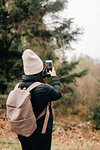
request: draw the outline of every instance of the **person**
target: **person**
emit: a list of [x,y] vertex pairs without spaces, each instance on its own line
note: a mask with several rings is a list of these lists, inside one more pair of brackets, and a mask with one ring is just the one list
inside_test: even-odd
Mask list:
[[[41,84],[29,92],[31,92],[31,100],[33,109],[36,117],[38,117],[41,112],[45,109],[49,102],[55,101],[61,98],[61,90],[59,80],[56,74],[54,67],[53,67],[52,71],[49,71],[50,75],[52,78],[52,86],[46,83],[44,83],[43,76],[43,63],[39,56],[29,49],[26,49],[23,53],[22,57],[23,61],[24,71],[25,74],[22,76],[22,80],[20,84],[19,83],[19,88],[23,89],[25,87],[27,88],[32,84],[38,81],[39,82],[43,83]],[[21,144],[22,148],[22,150],[49,150],[51,149],[52,133],[53,121],[53,117],[51,105],[50,105],[49,109],[49,113],[50,113],[48,122],[46,130],[46,133],[44,134],[41,133],[45,117],[45,115],[43,116],[38,120],[37,121],[37,129],[33,132],[31,136],[27,137],[21,136],[23,135],[18,135],[18,138]]]

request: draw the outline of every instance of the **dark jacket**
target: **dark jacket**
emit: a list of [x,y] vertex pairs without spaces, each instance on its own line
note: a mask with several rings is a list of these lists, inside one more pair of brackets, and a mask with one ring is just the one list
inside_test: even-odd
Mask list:
[[[57,76],[53,77],[52,78],[52,86],[48,84],[45,84],[43,83],[34,89],[30,91],[31,93],[32,98],[31,100],[34,112],[36,117],[38,117],[41,112],[45,109],[48,103],[49,102],[57,100],[61,98],[61,92],[59,80]],[[28,88],[29,86],[35,82],[39,81],[38,77],[34,75],[23,75],[22,77],[22,81],[19,86],[20,88],[24,88],[24,87]],[[46,133],[52,133],[53,118],[51,106],[50,107],[49,109],[50,113],[49,119],[48,123]],[[37,130],[35,130],[39,133],[41,133],[44,121],[45,115],[44,116],[40,118],[37,122]]]

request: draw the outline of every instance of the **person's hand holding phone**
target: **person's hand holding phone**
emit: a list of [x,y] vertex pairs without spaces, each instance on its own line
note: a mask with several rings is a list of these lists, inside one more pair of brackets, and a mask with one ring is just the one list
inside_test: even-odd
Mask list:
[[55,76],[56,76],[56,72],[54,68],[55,67],[52,67],[52,71],[50,70],[49,69],[49,73],[52,77]]
[[46,60],[46,63],[45,68],[43,72],[43,78],[53,76],[51,77],[56,76],[56,72],[53,66],[52,60]]

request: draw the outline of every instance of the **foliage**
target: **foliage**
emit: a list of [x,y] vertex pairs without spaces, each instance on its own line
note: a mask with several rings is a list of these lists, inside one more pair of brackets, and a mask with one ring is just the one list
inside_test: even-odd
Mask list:
[[[60,66],[62,64],[59,64],[59,67],[57,70],[57,73],[60,78],[61,78],[64,76],[61,74],[65,73],[65,77],[66,76],[63,83],[61,83],[62,95],[62,99],[53,105],[55,112],[57,112],[58,115],[60,111],[63,114],[67,115],[67,113],[71,114],[75,112],[82,120],[86,119],[91,118],[92,113],[91,112],[92,109],[89,108],[93,108],[97,103],[99,106],[99,101],[96,100],[100,99],[100,65],[99,61],[97,64],[97,60],[94,60],[88,56],[80,56],[79,61],[79,63],[75,57],[73,57],[72,61],[73,63],[77,62],[79,64],[77,64],[73,67],[75,68],[71,70],[71,69],[72,68],[67,66],[72,64],[67,62],[67,64],[66,68],[62,69],[63,67],[66,63],[65,62],[63,66]],[[84,69],[85,71],[87,67],[87,71],[86,75],[79,78],[75,77],[75,84],[74,81],[72,82],[67,83],[67,76],[77,73],[83,72]],[[67,72],[68,67],[70,69],[69,72]],[[93,124],[95,122],[94,120]],[[62,112],[61,110],[62,108]]]
[[97,89],[96,87],[97,99],[93,102],[95,103],[91,105],[90,110],[90,114],[88,118],[93,121],[92,122],[95,126],[96,124],[96,129],[99,129],[100,131],[100,81],[98,78],[97,82],[98,80]]
[[62,48],[63,53],[65,51],[67,51],[65,50],[71,48],[71,44],[73,41],[77,41],[78,40],[77,37],[78,36],[82,34],[81,30],[82,29],[78,28],[73,29],[72,24],[73,26],[73,20],[71,19],[67,19],[69,20],[64,20],[62,24],[62,21],[60,24],[62,25],[57,28],[56,27],[54,32],[58,48]]
[[0,95],[0,107],[1,111],[2,109],[6,109],[6,103],[7,95]]
[[72,109],[71,114],[74,112],[76,112],[73,114],[78,114],[78,113],[73,107],[74,103],[75,104],[75,106],[80,106],[76,104],[75,103],[76,101],[74,100],[77,100],[78,94],[75,89],[77,89],[78,86],[77,83],[78,78],[81,78],[87,74],[88,70],[86,69],[81,70],[80,73],[77,69],[78,64],[79,66],[79,61],[70,62],[64,61],[60,64],[59,63],[59,68],[57,69],[57,73],[59,77],[60,82],[61,84],[62,96],[61,100],[54,103],[53,104],[53,108],[55,111],[56,115],[60,116],[61,115],[66,116],[68,114],[69,108]]
[[70,63],[66,61],[63,61],[61,65],[62,66],[59,66],[58,70],[57,68],[58,76],[59,76],[62,88],[62,92],[65,94],[63,98],[65,99],[65,104],[67,100],[67,102],[69,106],[71,102],[72,104],[73,99],[75,99],[76,95],[74,88],[73,87],[75,86],[71,86],[72,84],[73,83],[76,87],[77,85],[76,79],[79,78],[80,78],[86,75],[87,73],[87,69],[85,69],[79,72],[77,72],[76,67],[79,63],[79,61],[70,62]]
[[63,61],[61,65],[61,67],[59,67],[57,71],[58,71],[58,74],[62,83],[68,83],[66,84],[73,83],[75,84],[76,82],[76,77],[79,78],[85,75],[86,75],[87,71],[88,70],[84,70],[80,72],[76,73],[72,72],[74,73],[71,72],[76,68],[76,65],[78,65],[79,61],[68,63],[67,61]]
[[[96,121],[92,118],[95,118],[92,116],[98,116],[98,113],[100,113],[95,111],[100,111],[99,110],[100,94],[100,63],[96,63],[96,60],[94,60],[87,56],[81,56],[79,62],[78,66],[77,64],[76,67],[75,72],[79,72],[85,69],[86,67],[88,71],[86,75],[81,78],[77,78],[76,80],[77,86],[70,85],[72,86],[74,92],[76,93],[76,97],[74,97],[73,102],[72,100],[71,107],[72,111],[76,112],[83,120],[85,119],[89,120],[88,119],[94,120],[93,123],[94,125]],[[75,58],[72,59],[75,61]],[[96,109],[97,107],[97,110]],[[98,120],[99,122],[99,119]]]
[[[98,103],[93,106],[92,105],[91,112],[91,117],[90,117],[94,125],[96,125],[96,129],[100,129],[100,102]],[[100,101],[100,100],[99,99],[99,101]]]
[[[31,0],[11,0],[7,1],[5,0],[1,0],[0,5],[0,59],[0,74],[1,72],[0,82],[1,86],[0,87],[0,93],[4,94],[6,91],[8,87],[8,82],[13,82],[13,80],[20,79],[22,74],[23,73],[21,56],[24,49],[28,48],[33,49],[42,59],[44,63],[46,59],[52,59],[54,63],[56,59],[57,61],[57,57],[54,50],[58,48],[66,47],[65,51],[67,48],[71,47],[71,42],[76,40],[77,35],[81,34],[78,28],[74,29],[71,27],[73,23],[71,19],[65,20],[67,19],[61,19],[58,14],[63,10],[67,3],[66,0],[56,0],[55,2],[51,2],[48,0],[37,0],[39,1]],[[53,31],[52,28],[48,28],[48,23],[44,20],[45,16],[46,16],[46,18],[50,17],[52,21],[50,26],[54,25]],[[74,80],[73,76],[70,78],[66,79],[66,82],[73,82]],[[61,79],[62,82],[65,79]]]

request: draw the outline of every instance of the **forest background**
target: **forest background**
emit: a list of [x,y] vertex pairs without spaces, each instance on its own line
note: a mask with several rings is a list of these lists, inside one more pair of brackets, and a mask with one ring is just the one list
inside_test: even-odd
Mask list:
[[[69,18],[65,19],[61,18],[61,13],[66,7],[69,1],[65,0],[54,0],[56,1],[44,0],[1,0],[0,3],[0,76],[0,130],[0,134],[5,137],[1,139],[0,143],[5,143],[5,149],[11,149],[13,145],[17,146],[15,138],[9,139],[9,141],[5,140],[9,137],[10,132],[8,128],[8,124],[6,118],[6,101],[8,94],[15,85],[16,83],[21,81],[21,77],[23,73],[22,58],[21,59],[22,54],[25,49],[29,48],[36,52],[40,56],[43,61],[45,67],[45,60],[52,59],[58,75],[60,80],[62,92],[62,96],[61,100],[53,103],[52,104],[54,116],[54,122],[53,135],[54,139],[53,149],[72,149],[76,150],[87,149],[99,150],[100,148],[99,140],[100,118],[100,64],[95,61],[88,56],[80,56],[77,60],[75,57],[69,62],[66,57],[66,51],[73,49],[72,44],[73,42],[77,42],[81,37],[83,33],[82,29],[74,25],[74,19]],[[51,78],[46,78],[44,82],[51,83]],[[0,144],[0,148],[3,149],[3,148]],[[84,135],[84,132],[88,134]],[[7,129],[4,131],[5,127]]]

